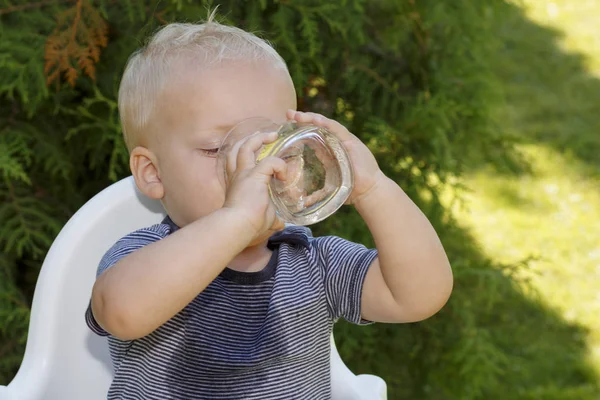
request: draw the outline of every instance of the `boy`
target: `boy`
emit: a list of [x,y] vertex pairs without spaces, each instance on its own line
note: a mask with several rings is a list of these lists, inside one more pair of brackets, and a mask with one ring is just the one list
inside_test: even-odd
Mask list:
[[[428,220],[397,185],[382,173],[369,149],[339,123],[316,114],[296,111],[296,93],[284,61],[266,42],[243,30],[218,24],[210,18],[206,24],[170,24],[157,33],[146,47],[130,58],[119,90],[119,105],[126,144],[130,152],[130,167],[138,188],[149,198],[160,199],[169,216],[162,223],[132,233],[119,240],[102,258],[85,321],[94,332],[108,337],[115,375],[107,397],[113,399],[330,399],[329,338],[334,322],[342,317],[354,323],[419,321],[433,315],[446,303],[452,289],[452,274],[445,252]],[[271,135],[251,135],[226,156],[232,177],[225,192],[217,176],[215,155],[226,132],[241,120],[258,116],[281,122],[287,119],[324,126],[339,137],[349,154],[355,175],[355,186],[348,203],[355,206],[373,234],[377,249],[372,249],[335,237],[313,238],[307,228],[283,226],[269,200],[267,185],[272,176],[285,180],[286,163],[273,157],[256,162],[255,151],[276,138]]]

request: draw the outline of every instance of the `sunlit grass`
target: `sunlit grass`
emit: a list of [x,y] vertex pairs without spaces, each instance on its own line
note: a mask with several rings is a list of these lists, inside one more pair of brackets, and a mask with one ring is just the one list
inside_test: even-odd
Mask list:
[[467,179],[468,186],[474,190],[465,197],[468,207],[455,210],[456,215],[468,224],[487,254],[494,259],[503,263],[514,263],[532,257],[527,278],[531,278],[541,297],[552,308],[559,309],[566,320],[578,322],[589,328],[591,333],[590,340],[591,357],[599,372],[600,370],[600,195],[594,181],[583,178],[572,168],[576,161],[560,155],[542,145],[527,145],[521,148],[533,166],[532,173],[517,178],[497,175],[484,171],[474,174]]
[[[583,325],[589,330],[589,357],[600,377],[600,80],[600,37],[598,29],[600,18],[600,0],[567,0],[545,1],[525,0],[527,15],[535,25],[522,31],[515,30],[509,25],[504,31],[510,49],[497,60],[496,70],[506,92],[507,104],[497,113],[506,131],[519,135],[526,142],[519,148],[531,165],[532,172],[514,175],[498,174],[489,170],[480,170],[466,177],[465,184],[473,191],[466,195],[467,207],[454,209],[457,217],[467,225],[488,255],[496,261],[512,263],[531,258],[528,274],[544,302],[561,313],[565,320]],[[534,26],[550,27],[558,33],[550,43],[549,35]]]
[[600,77],[600,37],[598,29],[598,19],[600,15],[600,2],[596,0],[527,0],[523,2],[528,16],[538,23],[557,28],[567,33],[559,43],[566,51],[576,51],[585,55],[585,65],[589,71]]

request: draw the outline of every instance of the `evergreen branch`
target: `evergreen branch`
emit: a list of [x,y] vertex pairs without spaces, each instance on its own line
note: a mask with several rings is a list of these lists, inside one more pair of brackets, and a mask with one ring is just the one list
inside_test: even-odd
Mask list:
[[88,77],[95,81],[95,64],[100,60],[100,48],[108,45],[108,25],[97,10],[86,0],[78,0],[75,6],[59,15],[57,27],[47,41],[45,51],[45,63],[44,72],[47,76],[47,86],[60,78],[61,72],[65,76],[68,83],[73,87],[79,75],[78,69],[72,64],[75,60],[77,65]]
[[389,83],[379,74],[374,70],[364,65],[355,63],[349,63],[347,68],[351,69],[353,68],[364,72],[375,80],[382,86],[390,91],[390,92],[395,93],[397,92],[390,83]]
[[94,97],[86,98],[81,105],[74,110],[64,110],[65,113],[76,115],[81,122],[74,125],[67,131],[66,139],[68,140],[85,131],[87,136],[94,139],[85,142],[85,152],[89,151],[89,161],[92,168],[100,164],[108,166],[108,177],[113,181],[117,180],[121,173],[127,169],[128,153],[124,144],[118,114],[118,105],[114,97],[105,96],[98,88],[94,86]]
[[[16,211],[16,216],[18,220],[21,224],[21,226],[26,226],[26,222],[23,217],[23,213],[17,197],[12,183],[9,179],[5,178],[5,182],[8,189],[9,199],[11,202],[15,211]],[[9,239],[9,245],[5,247],[11,248]],[[4,249],[7,250],[9,249]]]
[[23,11],[35,8],[40,8],[49,5],[59,3],[71,3],[77,0],[43,0],[41,1],[32,3],[28,3],[20,5],[14,5],[0,10],[0,15],[10,14],[8,13]]
[[29,306],[24,300],[8,294],[9,295],[4,296],[4,298],[8,300],[11,304],[12,303],[21,308],[27,309],[30,307]]
[[[31,117],[38,106],[49,94],[46,84],[41,61],[44,44],[47,39],[47,35],[36,31],[25,30],[21,27],[3,26],[0,43],[0,95],[6,96],[8,100],[18,98],[21,102],[15,101],[11,103],[21,105]],[[11,19],[35,19],[27,13],[23,13]],[[52,23],[52,19],[44,14],[42,23]],[[8,112],[11,106],[7,104]],[[43,14],[39,12],[30,14]]]
[[[23,292],[18,286],[14,274],[16,272],[17,266],[14,259],[9,257],[6,253],[0,253],[0,320],[4,322],[0,326],[0,371],[5,370],[7,366],[20,362],[22,355],[22,350],[26,341],[30,307],[27,303]],[[0,378],[4,375],[0,372]]]
[[55,216],[55,211],[42,199],[38,199],[28,194],[29,190],[22,186],[19,187],[20,191],[11,180],[5,177],[3,181],[2,192],[3,197],[0,207],[0,218],[3,222],[3,226],[0,232],[0,244],[3,244],[3,251],[9,254],[13,252],[20,258],[26,252],[36,259],[44,254],[61,227],[61,222]]
[[72,29],[71,42],[75,42],[76,39],[77,29],[78,26],[81,18],[81,14],[82,0],[78,0],[76,4],[76,14],[72,25]]
[[168,23],[168,21],[164,18],[164,14],[165,16],[167,10],[160,10],[162,11],[154,12],[153,15],[159,23],[163,25],[167,25]]
[[[413,11],[409,14],[414,23],[415,28],[413,32],[417,40],[421,64],[424,65],[429,51],[429,33],[424,26],[419,12],[416,5],[415,0],[409,0],[409,3]],[[429,77],[425,68],[419,68],[420,73],[424,87],[425,93],[429,93]]]
[[26,167],[30,166],[33,155],[26,137],[19,135],[19,132],[11,132],[6,130],[1,131],[2,135],[0,138],[0,170],[6,179],[15,179],[30,184],[30,179],[26,171]]
[[19,342],[17,339],[13,339],[5,342],[0,349],[0,359],[3,359],[4,355],[10,353],[18,344],[19,346]]

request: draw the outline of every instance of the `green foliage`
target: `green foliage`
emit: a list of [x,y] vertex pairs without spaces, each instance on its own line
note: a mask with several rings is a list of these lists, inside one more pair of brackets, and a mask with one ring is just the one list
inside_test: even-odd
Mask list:
[[5,382],[10,381],[16,372],[22,358],[23,350],[26,340],[26,335],[29,319],[29,308],[24,294],[15,284],[15,274],[17,266],[15,260],[8,256],[0,253],[0,321],[3,321],[0,325],[0,381]]
[[[531,289],[514,278],[524,266],[497,265],[486,259],[450,216],[441,199],[449,186],[457,187],[461,173],[484,162],[504,171],[515,171],[523,166],[511,149],[516,139],[502,131],[493,109],[502,103],[502,93],[488,61],[503,45],[494,30],[494,22],[517,9],[502,0],[479,1],[349,0],[285,0],[161,1],[128,0],[116,2],[80,0],[31,3],[14,0],[0,0],[0,234],[0,382],[8,382],[20,362],[28,324],[28,306],[42,257],[63,223],[91,196],[114,181],[128,175],[127,154],[121,135],[116,104],[117,85],[128,56],[161,24],[171,21],[198,21],[206,16],[208,8],[218,5],[222,20],[260,34],[272,42],[288,63],[296,85],[300,109],[316,111],[338,119],[370,146],[385,173],[398,182],[426,213],[440,233],[450,255],[457,280],[452,300],[440,314],[424,323],[400,325],[376,325],[365,329],[339,323],[336,334],[342,356],[356,372],[377,373],[388,381],[391,399],[505,399],[508,386],[518,399],[589,398],[596,392],[587,369],[564,355],[580,351],[581,343],[576,341],[550,356],[532,344],[534,324],[546,323],[551,344],[580,333],[576,328],[566,327],[548,311],[530,299]],[[81,47],[62,61],[69,73],[47,86],[45,49],[49,39],[79,25],[64,24],[61,16],[71,16],[78,5],[89,14],[90,33],[101,17],[109,26],[107,47],[94,41],[99,62],[80,66]],[[337,234],[367,244],[373,244],[365,226],[354,210],[344,209],[315,228],[316,233]],[[538,374],[530,370],[542,363],[542,351],[554,366]]]

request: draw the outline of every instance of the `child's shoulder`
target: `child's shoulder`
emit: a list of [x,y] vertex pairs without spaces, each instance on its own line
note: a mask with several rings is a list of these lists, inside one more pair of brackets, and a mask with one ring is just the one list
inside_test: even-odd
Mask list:
[[171,231],[170,225],[163,222],[146,227],[138,229],[125,235],[115,242],[104,254],[99,264],[97,272],[98,277],[104,270],[109,268],[126,255],[149,244],[160,240],[168,236]]
[[170,234],[171,230],[170,226],[163,221],[163,222],[138,229],[123,236],[113,246],[133,245],[146,243],[147,244],[164,238]]
[[138,248],[151,243],[162,239],[168,236],[173,230],[166,217],[159,223],[144,227],[131,232],[122,237],[115,243],[111,249],[120,249],[130,247]]

